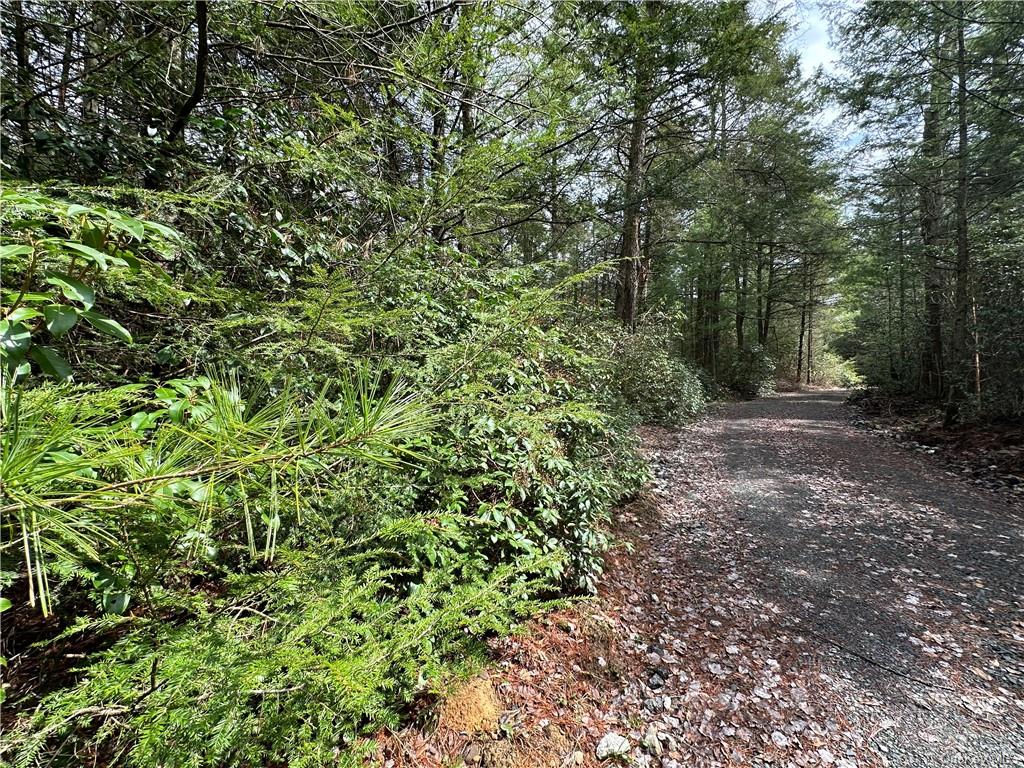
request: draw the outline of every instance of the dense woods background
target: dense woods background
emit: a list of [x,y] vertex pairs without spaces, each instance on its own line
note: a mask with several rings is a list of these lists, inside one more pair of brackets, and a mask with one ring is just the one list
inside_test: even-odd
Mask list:
[[[361,739],[480,658],[481,642],[559,594],[592,591],[600,575],[609,510],[646,480],[631,428],[641,420],[675,424],[717,396],[766,394],[777,382],[876,386],[940,408],[948,424],[1024,416],[1024,4],[1013,2],[870,3],[833,14],[846,62],[841,75],[802,78],[787,12],[744,2],[92,2],[3,2],[3,531],[6,760],[19,764],[326,765],[359,758]],[[822,117],[838,106],[846,134]]]

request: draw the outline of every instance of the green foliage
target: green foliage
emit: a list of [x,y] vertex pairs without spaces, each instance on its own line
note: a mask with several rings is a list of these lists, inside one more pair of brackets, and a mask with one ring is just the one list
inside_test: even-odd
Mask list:
[[660,328],[645,326],[632,333],[628,332],[617,326],[608,325],[602,328],[597,338],[590,343],[597,347],[594,353],[606,355],[603,365],[611,392],[625,410],[641,421],[666,425],[674,425],[698,415],[704,408],[709,397],[707,388],[699,373],[688,363],[673,354],[670,347],[678,347],[678,339],[663,333]]
[[858,371],[854,362],[843,358],[831,351],[827,350],[817,360],[812,377],[812,383],[823,386],[836,386],[844,388],[853,388],[861,386],[864,382],[864,378]]
[[441,349],[428,365],[430,379],[460,380],[441,400],[439,427],[429,451],[430,458],[422,478],[431,504],[463,523],[466,545],[492,562],[543,554],[560,554],[550,575],[557,582],[589,593],[595,589],[608,539],[602,530],[615,501],[638,490],[647,475],[633,455],[634,439],[628,434],[628,425],[602,411],[593,391],[586,389],[586,366],[593,363],[565,344],[560,329],[516,321],[524,309],[508,296],[491,317],[500,324],[485,347],[478,348],[471,368],[460,373],[457,361],[465,359],[465,345]]
[[[62,765],[84,750],[117,751],[129,765],[274,762],[317,766],[357,759],[360,735],[396,721],[400,709],[478,646],[483,635],[507,631],[536,606],[537,595],[595,589],[608,539],[605,527],[613,506],[647,479],[618,396],[610,393],[608,361],[579,352],[581,330],[568,330],[559,298],[572,284],[533,288],[539,268],[462,274],[436,299],[422,292],[421,281],[437,274],[410,253],[378,284],[373,303],[358,299],[346,279],[295,292],[274,338],[254,346],[237,371],[118,387],[50,385],[7,390],[3,450],[5,543],[21,553],[32,600],[59,616],[63,599],[88,594],[97,606],[74,630],[84,634],[112,631],[117,640],[88,660],[82,679],[50,694],[19,726],[7,749],[21,765],[42,758]],[[367,341],[401,353],[367,371]],[[279,365],[270,376],[259,372],[273,358]]]
[[726,380],[730,388],[742,397],[747,398],[761,397],[770,394],[775,390],[776,380],[776,363],[768,353],[759,345],[754,345],[746,349],[738,352],[728,372]]
[[0,220],[4,233],[0,254],[3,285],[19,287],[4,291],[0,332],[0,361],[5,378],[21,380],[30,375],[32,359],[44,375],[61,380],[70,380],[73,370],[56,348],[39,342],[59,343],[83,318],[89,326],[124,343],[132,344],[132,335],[124,326],[94,309],[98,298],[94,283],[102,277],[109,282],[124,273],[138,273],[146,267],[154,279],[161,277],[158,269],[142,260],[140,253],[168,254],[179,236],[166,226],[134,217],[101,206],[70,203],[27,188],[9,187],[0,194]]
[[[17,655],[60,654],[79,641],[89,650],[79,670],[58,676],[50,693],[16,690],[17,716],[2,757],[24,765],[334,765],[357,760],[361,737],[386,724],[478,649],[486,635],[507,631],[544,596],[595,590],[613,509],[647,480],[632,430],[640,419],[672,424],[699,413],[729,352],[727,325],[747,313],[747,333],[773,339],[788,308],[820,304],[825,233],[836,231],[817,134],[801,121],[807,110],[795,62],[781,51],[782,23],[753,20],[747,5],[360,3],[23,3],[2,24],[5,176],[2,247],[5,294],[0,329],[4,357],[2,550],[11,580],[65,632]],[[608,261],[624,209],[634,212],[641,328],[634,334],[603,322],[616,288]],[[630,185],[616,162],[633,118],[641,133]]]
[[[1020,96],[1011,84],[1021,79],[1016,58],[993,56],[994,51],[1022,52],[1024,45],[1015,3],[966,3],[949,12],[943,6],[893,3],[873,3],[851,8],[838,18],[848,71],[836,85],[850,114],[859,119],[865,149],[883,148],[889,161],[867,170],[852,205],[855,243],[843,290],[853,321],[836,346],[854,361],[866,384],[945,409],[945,420],[1019,420],[1024,414],[1024,332],[1021,206],[1024,183],[1024,124],[1013,116],[1020,112]],[[947,171],[962,160],[966,166],[964,176]],[[924,122],[908,108],[926,105]],[[962,144],[957,127],[961,119],[966,126]],[[908,55],[908,40],[919,53]],[[958,241],[967,244],[961,259]]]
[[[290,388],[275,396],[246,392],[236,379],[173,381],[155,390],[151,407],[145,407],[141,386],[98,392],[42,388],[23,393],[5,392],[2,466],[5,488],[3,511],[5,540],[22,540],[32,602],[38,599],[45,614],[49,610],[46,558],[53,557],[76,566],[122,574],[123,589],[145,590],[162,580],[178,554],[201,561],[215,558],[214,532],[226,524],[243,522],[249,555],[272,561],[280,529],[301,516],[323,484],[322,474],[359,461],[395,467],[416,456],[403,446],[430,426],[430,417],[412,397],[363,373],[337,383],[335,391],[301,399]],[[262,546],[257,545],[256,529],[262,529]]]
[[[398,722],[399,710],[455,659],[480,653],[479,638],[491,632],[504,632],[539,605],[530,598],[543,582],[529,563],[501,567],[479,580],[461,581],[458,569],[432,569],[420,574],[384,569],[374,563],[383,553],[414,545],[415,533],[425,525],[413,520],[393,522],[359,543],[363,550],[353,553],[352,542],[331,538],[301,552],[285,546],[274,569],[230,578],[227,594],[206,604],[192,600],[189,620],[140,622],[94,659],[83,682],[45,698],[42,708],[7,739],[7,750],[17,749],[15,765],[29,765],[42,756],[59,764],[77,764],[98,744],[123,755],[125,765],[194,768],[211,765],[284,763],[293,766],[360,765],[358,736]],[[417,576],[416,589],[395,588],[393,581]],[[84,623],[75,632],[88,632],[94,628]]]

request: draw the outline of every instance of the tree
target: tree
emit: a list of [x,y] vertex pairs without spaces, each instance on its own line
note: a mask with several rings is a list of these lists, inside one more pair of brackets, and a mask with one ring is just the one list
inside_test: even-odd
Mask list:
[[[857,57],[857,74],[846,79],[843,95],[872,139],[867,145],[888,155],[886,165],[861,182],[863,205],[875,208],[874,221],[906,220],[911,202],[901,191],[910,183],[918,189],[919,238],[905,239],[906,229],[900,225],[900,302],[906,301],[908,277],[918,281],[909,291],[923,303],[921,312],[900,312],[898,332],[883,347],[893,357],[892,346],[909,338],[920,339],[920,363],[912,366],[918,394],[944,406],[946,424],[964,418],[967,410],[977,415],[1016,399],[1015,388],[997,373],[987,394],[984,367],[986,339],[993,331],[1000,340],[1005,335],[985,323],[991,301],[997,315],[1013,317],[1000,291],[979,285],[976,274],[985,258],[976,244],[992,241],[985,233],[1000,219],[992,214],[997,185],[1001,201],[1020,192],[1019,166],[1012,151],[998,171],[989,163],[990,152],[998,145],[1005,153],[1007,137],[1020,135],[1021,123],[1005,79],[1020,76],[1021,66],[1008,52],[1020,49],[1023,31],[1018,4],[941,2],[917,5],[875,1],[854,12],[846,23],[845,39]],[[902,253],[920,253],[921,267],[907,270]],[[870,258],[886,261],[880,242],[873,239]],[[883,379],[905,378],[905,365],[893,367]],[[998,341],[994,359],[1007,360],[1008,347]],[[887,276],[885,269],[865,272],[874,279]],[[994,131],[985,124],[993,117],[999,125]],[[905,327],[908,322],[920,322],[919,329]]]

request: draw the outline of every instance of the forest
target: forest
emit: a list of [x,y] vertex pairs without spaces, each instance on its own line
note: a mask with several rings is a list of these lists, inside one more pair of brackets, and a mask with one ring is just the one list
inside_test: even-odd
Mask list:
[[458,681],[487,668],[495,639],[522,632],[532,619],[597,592],[617,546],[616,510],[646,493],[653,474],[643,430],[692,424],[713,403],[846,387],[916,408],[945,430],[1020,425],[1024,415],[1024,6],[1015,0],[876,1],[823,4],[836,55],[828,67],[807,65],[798,42],[805,7],[744,0],[493,0],[3,0],[0,367],[3,722],[2,766],[337,766],[376,760],[379,733],[396,732]]

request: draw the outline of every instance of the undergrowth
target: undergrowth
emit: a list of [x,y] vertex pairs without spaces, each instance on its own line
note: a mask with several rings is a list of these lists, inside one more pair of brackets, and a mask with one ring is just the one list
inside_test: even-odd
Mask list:
[[[343,271],[316,269],[284,297],[259,300],[236,287],[192,303],[192,239],[108,207],[22,192],[32,209],[8,208],[8,248],[20,249],[4,277],[27,286],[28,311],[7,313],[2,438],[5,586],[25,587],[28,604],[15,607],[19,617],[36,610],[63,629],[27,648],[10,638],[21,662],[35,654],[72,652],[83,637],[104,638],[45,694],[20,684],[6,703],[11,722],[0,754],[9,765],[335,765],[357,763],[377,728],[396,724],[413,702],[484,654],[487,637],[508,632],[550,600],[594,591],[601,572],[611,510],[648,479],[631,428],[642,419],[673,422],[697,412],[705,399],[698,379],[651,333],[628,334],[568,311],[563,298],[586,274],[562,281],[547,265],[481,270],[465,259],[438,270],[434,254],[410,248],[358,287]],[[172,340],[149,310],[177,306],[208,316],[202,337],[185,329]],[[118,237],[96,235],[100,220],[124,225]],[[56,242],[38,240],[39,222],[63,232]],[[85,316],[102,303],[109,316]],[[84,238],[92,266],[80,260]]]

